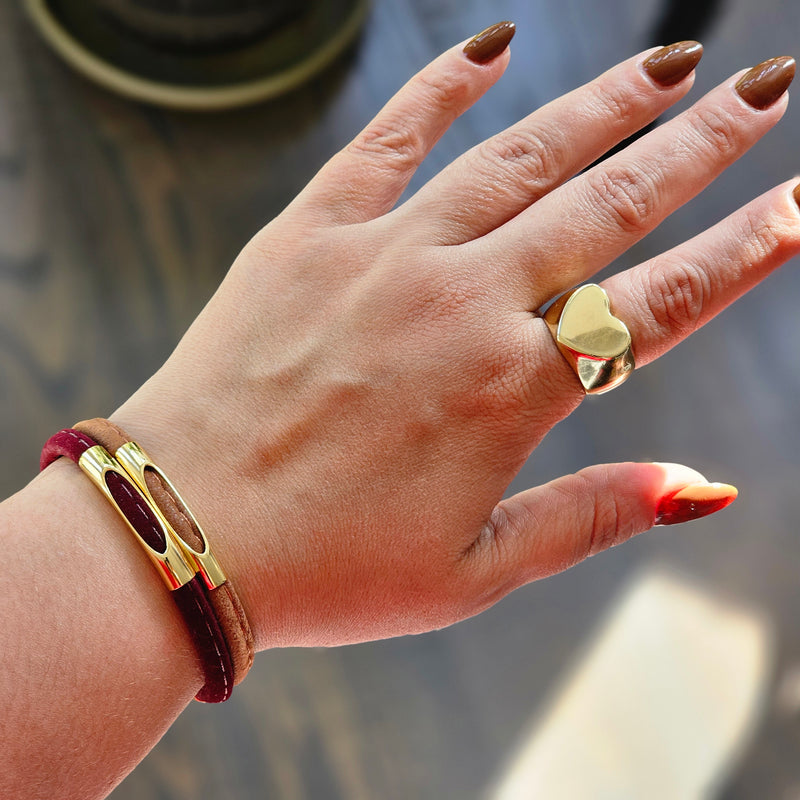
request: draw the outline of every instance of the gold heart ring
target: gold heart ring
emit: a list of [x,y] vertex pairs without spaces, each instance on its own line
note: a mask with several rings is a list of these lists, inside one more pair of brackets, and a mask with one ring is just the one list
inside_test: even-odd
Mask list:
[[634,361],[629,330],[625,324],[611,313],[608,294],[597,284],[587,284],[563,295],[550,306],[543,317],[561,353],[572,367],[587,394],[599,394],[609,391],[624,382],[634,370]]

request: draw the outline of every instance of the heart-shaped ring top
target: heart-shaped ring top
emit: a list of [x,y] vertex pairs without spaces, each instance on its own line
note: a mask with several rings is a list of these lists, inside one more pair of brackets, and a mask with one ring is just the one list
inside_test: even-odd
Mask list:
[[567,300],[560,315],[556,336],[558,342],[576,352],[589,357],[608,359],[613,359],[623,354],[631,345],[631,338],[627,326],[620,320],[611,314],[608,296],[602,288],[595,284],[587,284],[574,291]]
[[626,325],[611,313],[608,294],[597,284],[587,284],[559,298],[544,314],[544,319],[551,331],[561,352],[572,366],[587,393],[603,393],[617,386],[627,378],[634,368],[630,334]]

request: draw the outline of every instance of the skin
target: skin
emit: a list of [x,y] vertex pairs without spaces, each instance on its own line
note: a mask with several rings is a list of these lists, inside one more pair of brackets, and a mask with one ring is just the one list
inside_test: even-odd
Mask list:
[[[652,527],[660,499],[704,478],[685,466],[654,464],[597,465],[501,501],[508,484],[544,435],[579,404],[584,394],[542,321],[530,312],[606,265],[717,176],[781,119],[788,97],[759,112],[735,94],[736,74],[677,117],[589,172],[565,181],[688,93],[694,75],[669,88],[658,87],[641,68],[641,53],[464,154],[401,206],[394,206],[415,169],[448,126],[503,75],[509,52],[482,66],[468,61],[459,45],[440,57],[404,86],[362,133],[330,161],[290,206],[246,244],[220,288],[161,370],[112,416],[174,480],[200,520],[247,610],[260,649],[291,645],[326,646],[432,630],[478,613],[518,586],[561,570]],[[0,529],[7,548],[0,589],[7,644],[0,655],[0,749],[11,769],[0,768],[0,796],[101,798],[141,759],[199,688],[201,678],[182,621],[131,537],[108,535],[122,524],[73,464],[59,462],[0,507]],[[604,282],[617,314],[631,329],[638,367],[658,358],[800,250],[800,211],[792,196],[795,180],[772,190],[689,242]]]

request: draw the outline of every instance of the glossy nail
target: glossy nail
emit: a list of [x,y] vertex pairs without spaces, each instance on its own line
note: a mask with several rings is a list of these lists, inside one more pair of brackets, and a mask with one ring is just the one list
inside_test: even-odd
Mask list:
[[657,508],[655,525],[670,525],[690,521],[711,514],[724,508],[733,502],[738,495],[738,491],[734,486],[718,483],[699,483],[689,485],[662,498]]
[[795,201],[800,208],[800,184],[799,184],[794,188],[793,192],[793,196]]
[[790,57],[779,57],[765,61],[751,69],[741,77],[735,86],[736,91],[744,101],[754,108],[760,110],[768,108],[782,96],[794,78],[795,72],[795,60]]
[[464,54],[472,61],[479,64],[484,64],[490,62],[504,51],[515,34],[515,23],[508,21],[502,21],[486,29],[471,39],[465,46],[463,50]]
[[680,82],[692,72],[700,60],[703,54],[703,47],[698,41],[686,40],[661,48],[646,59],[641,66],[653,81],[663,87],[670,87]]

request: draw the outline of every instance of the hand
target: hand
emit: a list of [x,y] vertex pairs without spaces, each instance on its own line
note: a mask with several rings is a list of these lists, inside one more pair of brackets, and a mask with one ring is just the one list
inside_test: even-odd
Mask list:
[[[682,98],[691,88],[694,48],[679,46],[634,57],[464,154],[398,208],[394,207],[416,168],[448,126],[501,77],[510,52],[490,53],[493,33],[479,45],[477,64],[458,46],[441,56],[405,85],[360,135],[328,163],[296,200],[246,245],[220,289],[160,372],[113,416],[171,476],[200,519],[243,600],[260,646],[329,645],[424,631],[476,614],[524,582],[547,576],[661,522],[681,518],[681,506],[665,517],[663,498],[705,479],[686,467],[633,463],[595,466],[501,501],[508,484],[544,435],[580,403],[584,392],[535,310],[601,269],[709,183],[775,124],[785,110],[794,61],[780,59],[731,78],[677,117],[590,170],[574,175]],[[693,240],[604,282],[616,315],[628,324],[639,369],[679,342],[800,250],[800,214],[791,183],[775,188]]]

